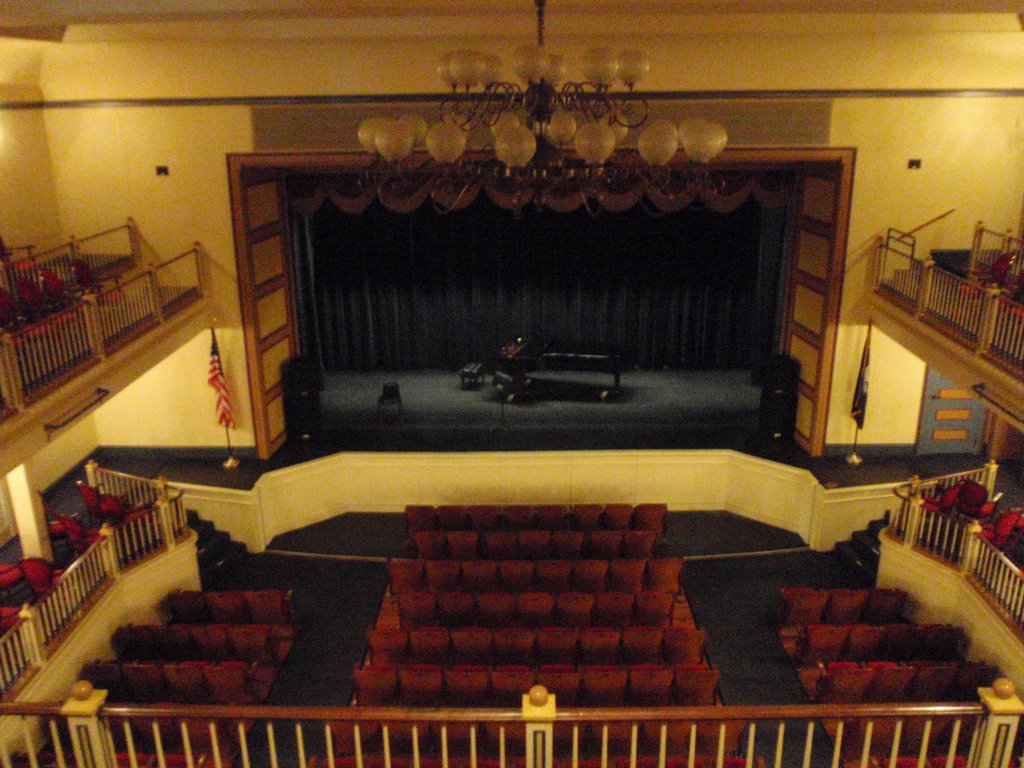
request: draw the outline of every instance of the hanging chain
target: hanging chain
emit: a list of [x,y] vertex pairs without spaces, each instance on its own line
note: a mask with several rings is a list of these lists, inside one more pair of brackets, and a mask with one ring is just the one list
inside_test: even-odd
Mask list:
[[537,39],[539,48],[544,46],[544,15],[546,0],[535,0],[535,4],[537,8]]

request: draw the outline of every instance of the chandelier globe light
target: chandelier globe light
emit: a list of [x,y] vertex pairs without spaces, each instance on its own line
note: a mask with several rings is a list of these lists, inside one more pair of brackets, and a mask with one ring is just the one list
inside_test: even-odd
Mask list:
[[[657,187],[662,194],[676,194],[677,189],[713,194],[720,183],[711,183],[707,166],[725,147],[729,136],[721,124],[690,118],[676,125],[666,119],[649,120],[648,102],[636,88],[651,69],[645,52],[631,47],[617,52],[606,46],[587,49],[582,56],[583,81],[566,80],[566,61],[544,48],[544,16],[546,0],[536,0],[537,44],[516,47],[509,63],[517,81],[505,80],[505,64],[499,55],[462,48],[442,54],[436,72],[450,90],[438,106],[439,121],[429,127],[421,116],[409,114],[394,118],[369,116],[358,125],[359,146],[379,159],[367,172],[369,182],[380,185],[402,174],[414,175],[421,185],[432,181],[448,185],[484,183],[495,179],[515,180],[528,196],[542,202],[545,190],[558,186],[563,192],[567,181],[579,177],[590,186],[579,189],[584,196],[600,197],[599,185]],[[469,133],[483,126],[490,128],[494,148],[467,153]],[[673,179],[672,163],[681,147],[691,164],[683,183]],[[630,131],[638,131],[635,150],[622,146]],[[431,160],[417,164],[412,158],[421,146]]]

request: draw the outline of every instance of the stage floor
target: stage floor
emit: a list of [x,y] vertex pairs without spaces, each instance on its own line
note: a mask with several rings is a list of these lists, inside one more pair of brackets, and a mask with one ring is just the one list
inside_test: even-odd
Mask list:
[[[688,448],[745,448],[757,431],[760,388],[751,383],[749,371],[630,371],[622,375],[620,392],[612,393],[612,375],[580,372],[548,373],[536,379],[527,392],[508,403],[487,378],[478,388],[463,389],[457,372],[431,370],[393,373],[351,373],[327,375],[321,398],[322,415],[319,433],[311,438],[336,450],[412,450],[445,451]],[[386,406],[378,411],[378,400],[385,382],[397,382],[402,398],[401,410]]]

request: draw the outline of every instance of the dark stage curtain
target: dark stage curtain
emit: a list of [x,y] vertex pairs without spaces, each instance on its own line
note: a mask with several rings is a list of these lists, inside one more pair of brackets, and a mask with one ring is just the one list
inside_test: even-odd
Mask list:
[[[530,208],[514,215],[481,196],[466,209],[442,215],[427,204],[408,214],[393,213],[376,202],[359,214],[344,214],[328,202],[309,216],[293,213],[304,349],[318,349],[326,371],[390,369],[456,368],[469,361],[494,359],[502,345],[514,338],[581,340],[618,345],[639,367],[681,369],[750,367],[765,351],[765,328],[772,328],[775,301],[764,295],[766,281],[758,279],[763,215],[760,206],[752,198],[729,214],[694,208],[653,216],[638,206],[624,213],[555,212]],[[764,220],[775,227],[777,216]]]

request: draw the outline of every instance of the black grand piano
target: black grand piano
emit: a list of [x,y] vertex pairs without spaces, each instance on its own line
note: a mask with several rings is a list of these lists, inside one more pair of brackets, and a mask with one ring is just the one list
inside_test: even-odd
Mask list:
[[494,383],[506,400],[511,401],[527,393],[543,398],[545,391],[550,392],[553,383],[537,375],[547,371],[576,371],[599,372],[611,374],[613,380],[611,388],[603,387],[593,388],[602,400],[619,393],[623,359],[621,351],[612,345],[587,342],[559,340],[540,342],[518,338],[502,347],[500,356],[493,361]]

